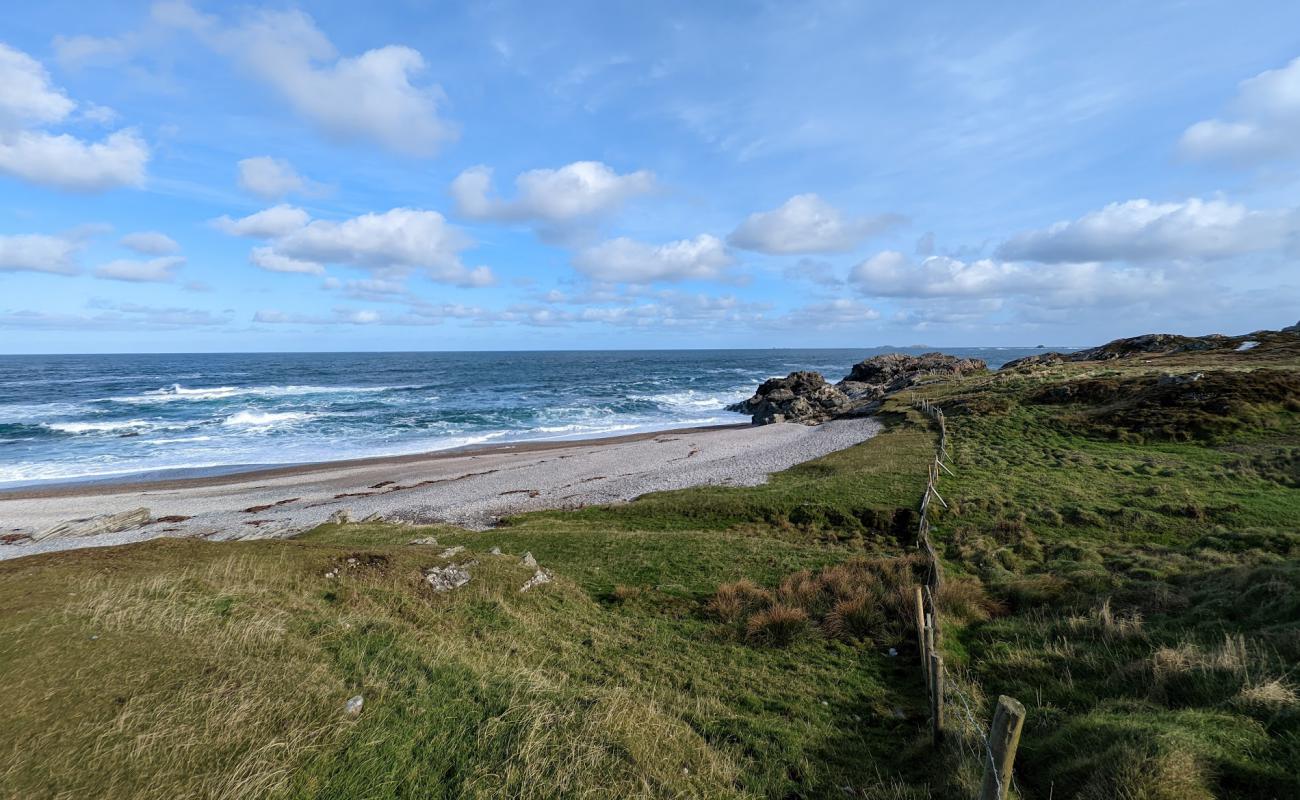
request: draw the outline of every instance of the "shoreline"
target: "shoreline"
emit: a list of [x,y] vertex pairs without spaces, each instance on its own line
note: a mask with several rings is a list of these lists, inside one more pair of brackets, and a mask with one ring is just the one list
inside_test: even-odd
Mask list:
[[470,444],[444,449],[405,454],[373,456],[284,464],[219,465],[210,467],[184,467],[69,479],[53,479],[48,482],[0,488],[0,501],[90,496],[236,484],[251,480],[298,476],[340,468],[414,464],[463,456],[499,453],[528,453],[573,447],[611,445],[648,439],[662,435],[752,428],[751,422],[661,429],[623,434],[570,439],[528,440],[512,442]]
[[[287,538],[345,514],[351,520],[379,519],[410,524],[449,524],[472,530],[488,530],[503,518],[532,511],[565,510],[631,501],[644,494],[702,486],[752,486],[764,483],[770,474],[864,442],[882,430],[882,423],[874,418],[841,419],[814,426],[790,423],[682,428],[585,440],[504,443],[422,454],[291,465],[229,474],[141,482],[76,484],[0,493],[0,532],[10,543],[0,545],[0,560],[68,549],[126,544],[166,536],[198,538],[214,541]],[[87,534],[106,514],[130,520],[130,528]]]

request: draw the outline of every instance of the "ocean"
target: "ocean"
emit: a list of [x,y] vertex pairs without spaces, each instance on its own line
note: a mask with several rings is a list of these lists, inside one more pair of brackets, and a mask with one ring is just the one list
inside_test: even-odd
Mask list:
[[[264,466],[426,452],[481,444],[597,437],[671,428],[746,422],[748,417],[726,411],[724,406],[748,397],[762,380],[805,368],[822,372],[831,382],[842,378],[858,360],[885,352],[921,353],[921,348],[648,351],[271,354],[195,354],[0,356],[0,487],[78,480],[155,476],[182,471],[205,474]],[[944,352],[986,359],[992,367],[1037,351],[1030,348],[946,348]]]

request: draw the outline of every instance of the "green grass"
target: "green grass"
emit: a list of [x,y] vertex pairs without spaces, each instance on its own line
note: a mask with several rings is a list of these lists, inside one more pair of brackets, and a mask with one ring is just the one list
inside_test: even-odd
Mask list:
[[[1293,345],[1269,341],[1248,355],[1205,353],[1057,367],[928,383],[917,392],[947,408],[953,472],[939,482],[949,508],[932,505],[934,536],[952,584],[942,598],[945,660],[975,719],[951,714],[953,747],[931,748],[922,685],[910,639],[890,585],[845,586],[854,569],[914,552],[915,510],[935,443],[934,429],[899,396],[886,405],[887,432],[861,445],[781,473],[761,487],[684,489],[613,506],[523,515],[485,532],[372,524],[326,525],[293,540],[224,543],[172,540],[0,562],[0,675],[8,697],[0,750],[0,797],[273,797],[904,798],[973,796],[979,756],[963,748],[986,722],[991,699],[1010,693],[1029,709],[1016,781],[1025,798],[1274,798],[1300,795],[1300,412],[1287,388],[1300,363]],[[470,583],[447,594],[431,593],[420,576],[452,544],[477,561]],[[744,579],[764,604],[735,619],[722,619],[711,602],[721,587]],[[525,550],[555,575],[555,581],[523,594]],[[1187,395],[1159,375],[1214,373],[1211,390]],[[807,609],[807,625],[793,612],[745,630],[754,613],[777,607]],[[344,702],[357,693],[366,700],[360,716],[345,716]],[[431,534],[437,546],[408,544]]]
[[[573,514],[534,514],[489,532],[369,525],[324,526],[294,541],[215,543],[174,540],[29,558],[0,565],[0,672],[13,701],[0,745],[0,793],[13,796],[124,797],[771,797],[832,795],[841,788],[924,782],[928,755],[917,745],[924,725],[911,668],[874,646],[811,639],[783,648],[753,647],[737,639],[703,609],[718,584],[746,576],[766,581],[900,544],[868,525],[841,536],[819,518],[796,522],[812,488],[825,487],[815,506],[863,519],[894,519],[894,502],[916,491],[930,439],[924,430],[899,421],[891,433],[752,489],[699,489],[646,499],[660,508],[700,506],[642,529],[640,503]],[[471,583],[444,596],[422,586],[420,568],[441,564],[441,546],[461,544],[477,562]],[[531,573],[518,557],[529,550],[558,580],[526,594],[518,590]],[[366,698],[359,718],[345,718],[342,705],[354,693]],[[362,562],[331,581],[323,576],[351,556]],[[439,546],[408,545],[412,538],[436,534]],[[904,766],[892,762],[900,749],[917,752]]]

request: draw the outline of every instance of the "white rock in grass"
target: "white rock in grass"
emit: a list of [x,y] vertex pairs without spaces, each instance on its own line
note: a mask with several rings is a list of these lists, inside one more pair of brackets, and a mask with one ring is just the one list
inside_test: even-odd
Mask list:
[[435,536],[428,536],[411,540],[408,544],[413,545],[439,545]]
[[346,702],[344,711],[347,716],[352,717],[356,717],[361,713],[364,703],[364,699],[360,694],[352,697]]
[[537,569],[539,565],[535,558],[529,550],[522,557],[522,562],[524,566]]
[[348,524],[351,520],[351,515],[349,509],[340,509],[331,514],[328,520],[328,524]]
[[446,567],[433,567],[425,570],[425,580],[435,592],[446,592],[464,585],[470,581],[471,577],[469,572],[462,565],[450,565]]
[[553,578],[548,571],[538,568],[533,575],[521,588],[520,592],[525,592],[537,586],[552,582]]
[[491,555],[502,555],[502,550],[498,547],[494,546],[489,551]]
[[465,549],[464,546],[458,546],[460,545],[450,547],[441,552],[439,556],[441,558],[449,558],[459,553]]

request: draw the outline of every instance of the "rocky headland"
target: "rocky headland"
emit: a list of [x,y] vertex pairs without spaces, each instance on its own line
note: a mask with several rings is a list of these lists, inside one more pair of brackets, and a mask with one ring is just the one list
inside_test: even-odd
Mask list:
[[[886,397],[934,377],[959,377],[988,371],[985,361],[935,352],[915,356],[895,352],[870,358],[853,365],[849,375],[832,385],[818,372],[802,371],[763,382],[750,399],[728,406],[729,410],[750,415],[755,426],[788,421],[814,425],[833,419],[871,415]],[[1158,333],[1118,339],[1099,346],[1066,353],[1046,352],[1011,361],[1002,366],[999,371],[1036,369],[1071,362],[1100,361],[1214,351],[1235,351],[1259,357],[1277,348],[1292,348],[1300,345],[1300,322],[1277,331],[1263,330],[1236,336],[1213,334],[1197,337]]]

